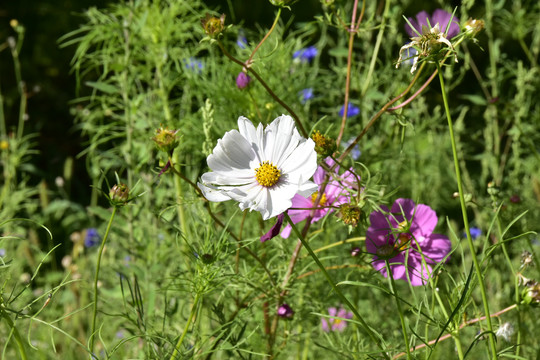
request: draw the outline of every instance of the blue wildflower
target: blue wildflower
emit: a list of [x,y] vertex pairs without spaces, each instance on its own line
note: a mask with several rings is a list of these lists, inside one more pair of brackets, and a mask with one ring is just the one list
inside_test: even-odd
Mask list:
[[[354,159],[352,160],[357,160],[361,155],[361,151],[358,144],[357,143],[349,154]],[[355,139],[354,137],[343,143],[344,150],[345,148],[346,150]]]
[[97,229],[93,228],[86,229],[86,233],[84,241],[84,246],[88,248],[95,246],[101,243],[101,238],[98,233]]
[[[354,105],[350,103],[349,102],[347,109],[347,118],[359,115],[360,111],[360,109]],[[339,112],[339,116],[343,116],[345,107],[343,105]]]
[[293,59],[294,59],[301,62],[310,62],[317,56],[318,52],[317,48],[314,46],[309,46],[309,47],[296,51],[293,55]]
[[246,49],[248,45],[247,39],[245,36],[243,31],[240,31],[238,35],[236,43],[239,48],[242,49]]
[[307,88],[300,91],[299,94],[301,98],[301,103],[304,104],[309,100],[313,99],[314,95],[313,94],[313,89],[311,88]]
[[187,59],[184,59],[184,64],[185,68],[192,71],[197,74],[201,74],[203,67],[203,62],[198,59],[194,57],[191,57]]
[[6,250],[4,248],[0,248],[0,257],[4,257],[6,254]]
[[482,235],[482,230],[479,228],[475,227],[471,227],[470,229],[470,233],[473,240],[477,238]]

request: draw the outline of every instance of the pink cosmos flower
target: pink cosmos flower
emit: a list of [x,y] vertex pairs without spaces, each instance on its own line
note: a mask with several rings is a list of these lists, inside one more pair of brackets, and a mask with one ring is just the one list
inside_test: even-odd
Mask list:
[[[428,25],[427,19],[429,19],[429,22],[432,28],[438,23],[441,31],[444,32],[451,18],[453,19],[448,31],[447,38],[451,39],[460,32],[459,20],[456,16],[452,17],[452,14],[444,10],[440,9],[436,9],[431,17],[429,15],[426,11],[422,11],[416,15],[416,19],[408,18],[408,19],[412,26],[416,29],[418,33],[422,34],[422,26],[430,27]],[[408,23],[404,26],[406,31],[410,37],[414,37],[418,36]]]
[[[334,207],[350,201],[350,192],[346,189],[352,189],[356,186],[357,182],[356,178],[353,174],[351,169],[335,179],[331,177],[327,185],[311,220],[312,223],[319,221],[330,212],[334,211]],[[292,207],[287,211],[294,225],[308,218],[312,211],[313,205],[317,198],[319,191],[307,198],[298,194],[293,197],[292,202]],[[325,179],[326,172],[321,165],[319,166],[313,176],[313,180],[318,186],[318,190],[320,190]],[[292,228],[289,223],[280,234],[284,238],[289,238]],[[331,167],[336,163],[329,156],[325,161],[328,166]],[[335,170],[336,175],[339,169],[339,165]]]
[[[329,315],[333,317],[338,317],[335,319],[329,318],[321,318],[321,323],[323,331],[327,332],[332,331],[337,331],[341,332],[345,329],[347,325],[347,321],[342,319],[352,319],[353,317],[353,312],[348,312],[342,307],[340,307],[339,311],[334,307],[329,307],[328,310]],[[337,318],[342,318],[338,320]]]
[[408,281],[414,286],[424,285],[432,274],[432,265],[443,261],[451,249],[451,243],[447,236],[432,233],[438,221],[436,212],[426,205],[422,204],[415,205],[412,200],[400,198],[395,201],[389,212],[387,206],[381,206],[382,211],[375,211],[370,214],[371,225],[368,229],[366,235],[366,246],[368,253],[374,254],[372,266],[387,278],[387,271],[385,265],[385,259],[389,262],[393,278]]

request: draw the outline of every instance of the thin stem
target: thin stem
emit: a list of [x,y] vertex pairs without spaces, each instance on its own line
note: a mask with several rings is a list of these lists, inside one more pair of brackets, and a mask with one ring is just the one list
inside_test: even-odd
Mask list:
[[380,25],[380,29],[377,37],[372,56],[367,76],[365,78],[364,83],[361,94],[364,96],[368,90],[377,60],[378,56],[379,49],[383,39],[387,19],[391,1],[387,0],[385,3],[385,7],[381,24]]
[[341,291],[336,285],[328,273],[325,268],[311,248],[309,244],[298,230],[287,213],[285,211],[285,216],[288,221],[292,227],[292,229],[312,258],[326,278],[329,283],[334,291],[338,296],[342,302],[346,304],[356,317],[356,318],[361,325],[368,334],[371,339],[381,350],[381,352],[385,358],[389,358],[387,353],[380,341],[376,336],[369,326],[358,312],[356,308],[344,295]]
[[97,311],[98,303],[98,284],[99,274],[102,256],[107,239],[116,213],[119,207],[114,206],[101,244],[99,250],[96,268],[94,280],[94,296],[93,309],[92,324],[90,336],[90,352],[93,358],[94,339],[96,328]]
[[358,0],[355,0],[353,6],[353,10],[351,22],[350,27],[348,30],[349,34],[348,49],[347,63],[346,78],[345,89],[344,108],[340,130],[339,134],[336,140],[336,146],[339,147],[345,128],[346,122],[348,115],[348,109],[350,88],[353,51],[354,38],[356,34],[355,26],[357,6],[358,6]]
[[447,95],[444,84],[444,79],[439,64],[437,63],[442,96],[447,118],[451,143],[457,182],[459,196],[465,230],[468,244],[475,269],[476,274],[480,288],[482,300],[486,317],[486,321],[489,334],[489,341],[493,359],[497,358],[496,344],[491,321],[489,307],[482,270],[478,261],[470,232],[469,224],[465,200],[462,182],[455,138],[453,128],[453,124],[448,103]]
[[246,68],[248,68],[251,66],[252,60],[255,54],[270,35],[272,33],[276,26],[280,17],[282,9],[283,8],[279,7],[276,16],[272,25],[268,32],[266,34],[263,38],[258,44],[251,54],[249,58],[246,62]]
[[409,342],[408,335],[402,308],[397,292],[395,285],[395,282],[393,278],[393,274],[388,261],[386,258],[385,263],[390,290],[395,299],[400,319],[405,346],[406,348],[407,358],[411,360],[411,353],[409,349]]
[[197,293],[196,297],[191,309],[190,314],[185,326],[182,334],[177,343],[175,347],[175,349],[170,359],[171,360],[175,360],[179,352],[179,350],[188,331],[190,325],[192,321],[198,305],[200,299],[200,295],[201,294]]

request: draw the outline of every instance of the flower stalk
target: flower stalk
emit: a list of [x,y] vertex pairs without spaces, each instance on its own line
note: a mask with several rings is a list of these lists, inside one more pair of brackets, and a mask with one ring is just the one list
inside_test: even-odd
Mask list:
[[456,143],[453,128],[453,124],[451,116],[446,92],[444,84],[444,78],[439,64],[437,61],[437,67],[441,88],[442,97],[447,118],[456,175],[459,196],[467,242],[469,247],[480,289],[486,320],[492,359],[497,359],[497,352],[495,338],[491,321],[488,299],[487,298],[484,280],[481,268],[477,258],[470,231],[465,199],[462,182]]
[[93,354],[95,334],[96,330],[96,325],[98,302],[98,284],[99,274],[102,256],[106,242],[108,238],[109,233],[112,226],[113,220],[119,207],[114,205],[103,239],[99,250],[94,280],[94,287],[93,285],[94,292],[93,311],[92,320],[92,324],[89,343],[90,352]]

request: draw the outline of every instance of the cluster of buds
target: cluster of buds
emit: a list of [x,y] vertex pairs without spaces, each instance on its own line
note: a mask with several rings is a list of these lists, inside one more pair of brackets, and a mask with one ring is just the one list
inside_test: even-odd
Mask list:
[[225,24],[225,14],[223,14],[218,18],[213,16],[208,13],[207,12],[205,18],[201,19],[201,24],[206,35],[212,38],[216,38],[224,31],[225,27],[224,22]]
[[156,135],[151,139],[155,142],[156,146],[159,150],[164,152],[171,156],[175,148],[179,145],[179,141],[177,137],[178,130],[170,130],[166,128],[161,127],[156,130]]
[[320,155],[325,158],[333,154],[337,148],[336,145],[335,140],[327,136],[322,134],[317,130],[311,135],[311,137],[315,144],[315,151]]

